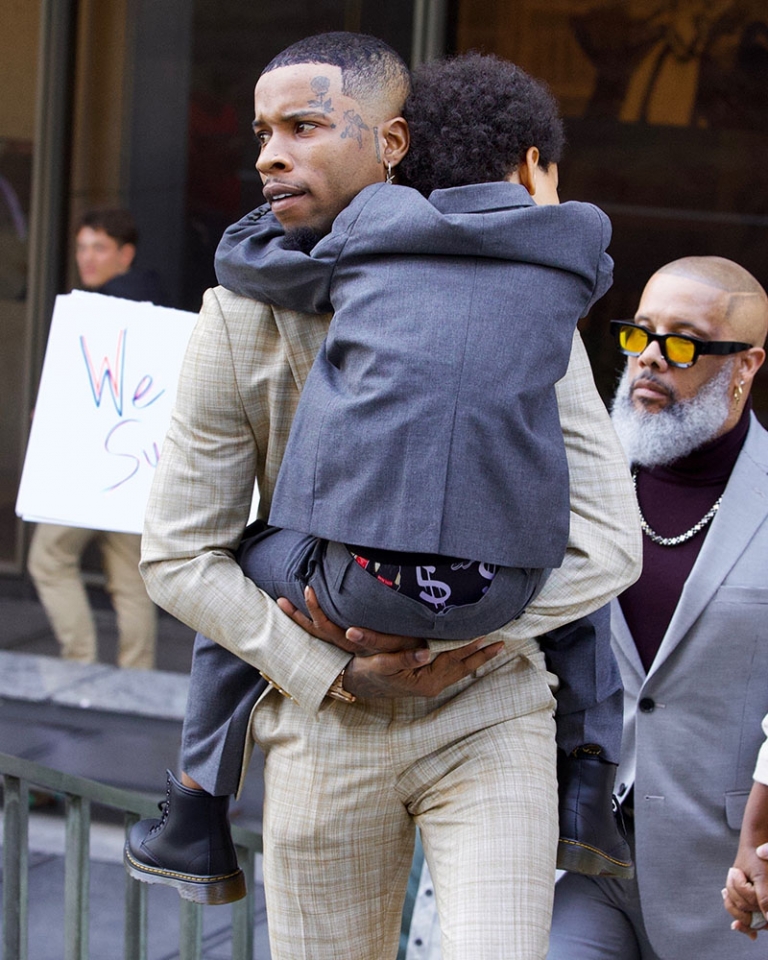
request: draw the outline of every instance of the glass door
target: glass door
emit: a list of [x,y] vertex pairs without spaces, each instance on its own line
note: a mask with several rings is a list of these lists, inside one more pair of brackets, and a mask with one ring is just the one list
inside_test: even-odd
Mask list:
[[0,22],[14,27],[0,31],[0,565],[14,565],[19,554],[21,525],[16,522],[14,508],[27,429],[25,404],[26,356],[26,326],[29,268],[29,236],[35,128],[35,104],[38,76],[38,44],[41,3],[34,0],[0,0]]

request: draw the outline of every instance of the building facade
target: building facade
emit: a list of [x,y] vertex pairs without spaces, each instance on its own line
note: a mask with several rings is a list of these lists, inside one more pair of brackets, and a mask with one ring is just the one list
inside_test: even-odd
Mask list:
[[[646,278],[663,262],[688,254],[718,254],[739,261],[768,286],[768,61],[768,6],[761,0],[387,0],[286,0],[276,5],[243,0],[0,0],[0,341],[0,572],[21,574],[30,530],[15,517],[14,506],[54,298],[76,283],[71,227],[84,210],[99,206],[128,206],[140,228],[139,263],[159,271],[176,307],[196,311],[205,288],[214,283],[213,252],[224,227],[261,201],[251,129],[253,84],[264,64],[292,41],[321,30],[356,29],[383,37],[410,62],[473,49],[508,57],[550,84],[566,116],[568,145],[561,169],[561,197],[598,202],[613,219],[616,282],[582,327],[601,390],[608,398],[621,362],[606,335],[608,319],[631,316]],[[768,420],[768,387],[763,373],[754,393],[759,416]]]

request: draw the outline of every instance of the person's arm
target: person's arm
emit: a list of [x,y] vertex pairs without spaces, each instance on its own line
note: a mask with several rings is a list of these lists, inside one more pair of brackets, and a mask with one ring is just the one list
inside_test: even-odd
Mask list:
[[330,286],[335,262],[344,239],[337,234],[326,239],[312,254],[293,248],[287,240],[283,228],[267,206],[263,206],[248,214],[225,231],[219,243],[215,258],[215,269],[219,283],[231,291],[254,300],[286,309],[319,314],[331,311]]
[[733,865],[728,871],[724,896],[724,906],[733,918],[732,929],[747,934],[751,939],[756,939],[756,930],[752,928],[753,914],[758,913],[768,915],[768,785],[755,780],[747,804],[742,825],[738,850]]
[[[153,483],[145,517],[141,570],[150,596],[160,606],[255,666],[311,712],[318,708],[332,682],[349,660],[349,654],[313,639],[283,615],[274,602],[243,575],[233,556],[247,521],[256,477],[264,494],[261,512],[267,511],[270,491],[264,477],[275,474],[299,394],[272,311],[218,289],[208,291],[181,370],[175,409]],[[322,341],[327,325],[318,318],[316,328],[307,322],[305,367]],[[250,420],[240,390],[250,390],[250,404],[257,412]],[[234,311],[247,310],[251,323],[231,322]]]
[[[733,866],[729,869],[723,894],[725,907],[734,919],[732,929],[746,934],[752,939],[756,938],[756,931],[752,927],[753,914],[760,913],[768,917],[768,739],[761,746],[754,773],[754,780],[743,818],[738,849]],[[768,714],[763,720],[763,731],[768,736]]]

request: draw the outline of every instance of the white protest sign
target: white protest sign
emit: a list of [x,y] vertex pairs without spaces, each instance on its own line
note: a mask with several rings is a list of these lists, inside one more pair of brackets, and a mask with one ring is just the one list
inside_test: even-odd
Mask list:
[[77,290],[56,300],[33,422],[15,512],[24,519],[104,530],[141,533],[146,502],[175,399],[177,380],[187,343],[197,318],[195,314]]

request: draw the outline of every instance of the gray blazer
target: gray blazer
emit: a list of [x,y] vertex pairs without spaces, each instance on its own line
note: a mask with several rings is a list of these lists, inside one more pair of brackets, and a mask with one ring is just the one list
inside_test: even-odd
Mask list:
[[720,507],[687,582],[650,672],[646,675],[617,600],[612,603],[613,641],[625,688],[625,719],[622,758],[617,780],[620,799],[634,783],[637,874],[645,925],[654,950],[664,960],[695,957],[699,960],[754,960],[756,947],[746,938],[730,932],[720,893],[733,860],[756,757],[762,741],[761,721],[768,708],[768,434],[753,417],[745,444],[735,465]]
[[552,567],[561,564],[568,536],[568,474],[553,384],[565,374],[576,322],[611,283],[612,261],[605,251],[610,238],[610,221],[596,206],[578,203],[538,207],[520,184],[490,183],[436,191],[427,199],[411,189],[378,184],[365,188],[335,220],[332,232],[315,246],[310,256],[284,248],[282,239],[269,244],[272,217],[247,217],[225,233],[217,258],[218,277],[227,287],[260,300],[306,310],[335,310],[330,330],[304,388],[273,499],[270,522],[328,539],[386,549],[466,557],[514,567]]

